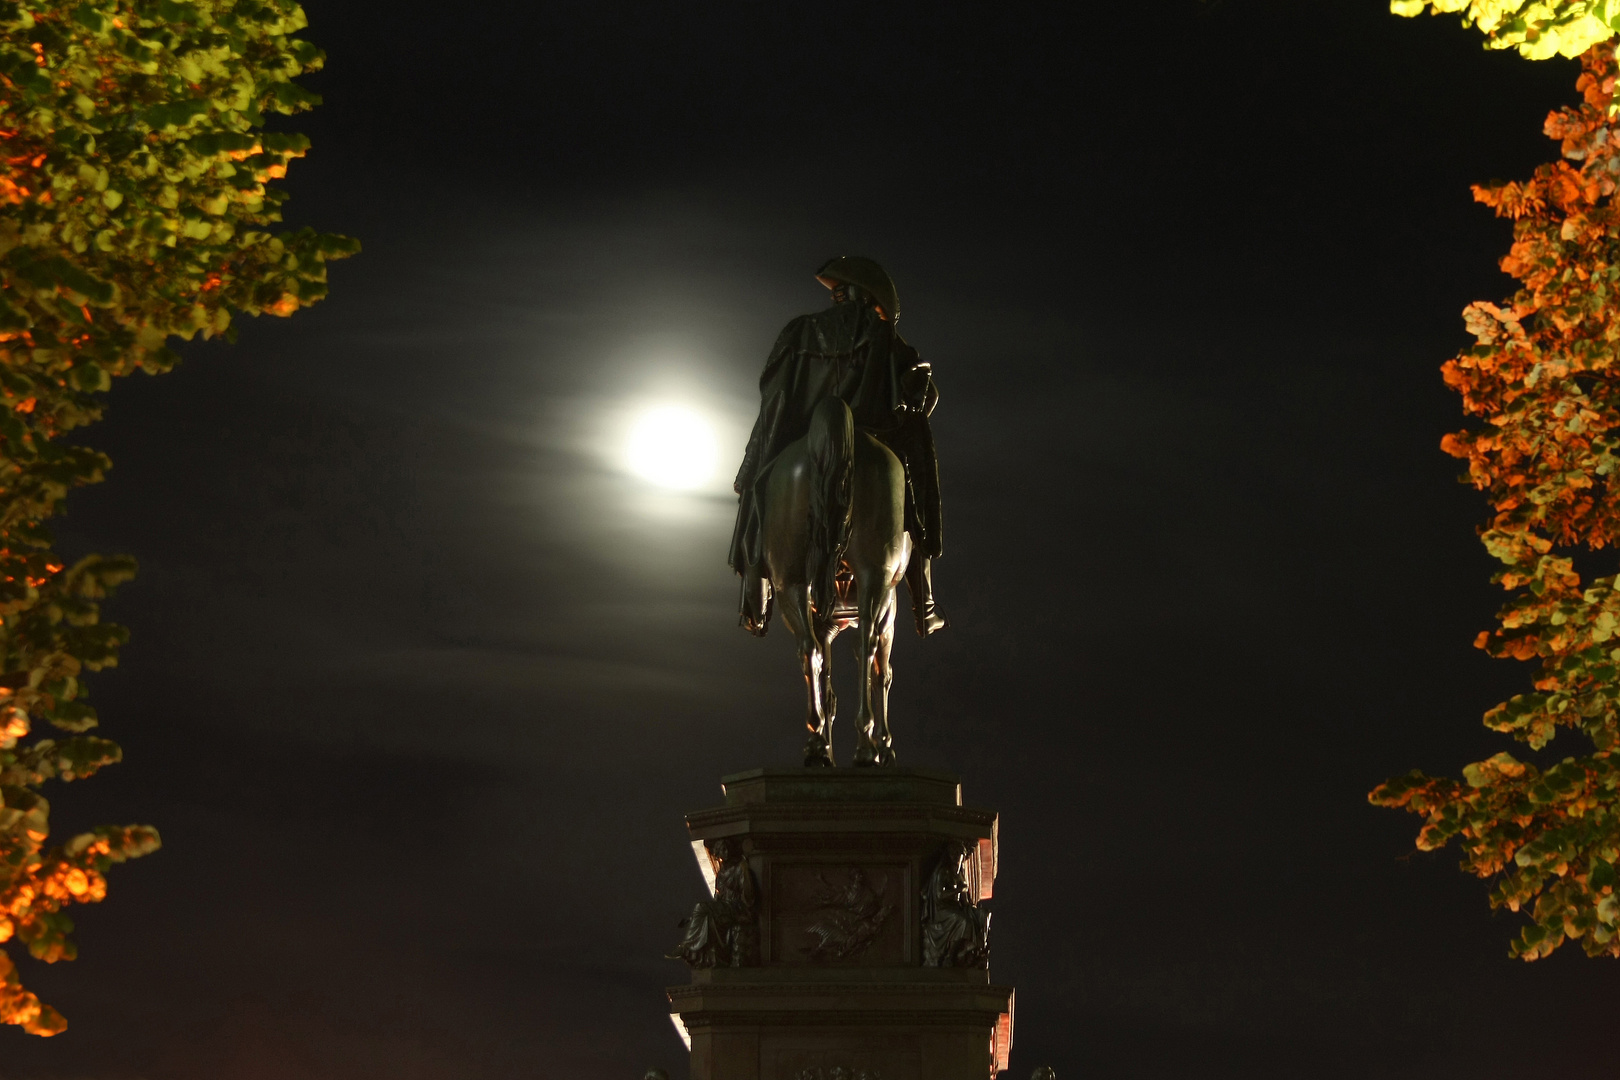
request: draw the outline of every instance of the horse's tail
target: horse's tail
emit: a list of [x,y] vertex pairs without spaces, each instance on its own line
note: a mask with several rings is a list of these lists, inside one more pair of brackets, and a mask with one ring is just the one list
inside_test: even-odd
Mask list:
[[852,412],[840,398],[829,397],[817,406],[811,417],[806,442],[810,468],[810,489],[806,579],[811,586],[814,606],[821,619],[829,619],[836,603],[836,574],[849,540],[851,516],[851,494],[854,466],[855,437]]

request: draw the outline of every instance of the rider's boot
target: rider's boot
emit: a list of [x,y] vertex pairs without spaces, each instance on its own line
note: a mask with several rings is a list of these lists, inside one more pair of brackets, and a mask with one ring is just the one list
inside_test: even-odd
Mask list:
[[742,576],[739,624],[756,636],[764,636],[768,628],[773,587],[761,568],[750,567]]
[[905,572],[905,578],[911,598],[916,629],[919,636],[925,637],[949,625],[948,619],[939,609],[934,599],[931,581],[931,559],[914,552]]

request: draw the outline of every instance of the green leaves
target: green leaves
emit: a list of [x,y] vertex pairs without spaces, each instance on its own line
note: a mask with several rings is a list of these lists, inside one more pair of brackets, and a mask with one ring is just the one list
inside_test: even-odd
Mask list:
[[138,114],[143,123],[154,130],[172,132],[187,125],[195,118],[207,116],[210,110],[210,102],[204,98],[171,102],[161,102],[153,105]]
[[68,299],[103,306],[111,304],[116,294],[114,286],[91,275],[60,255],[49,254],[32,247],[17,247],[5,256],[4,266],[20,280],[40,290],[49,290],[65,295]]
[[1578,57],[1596,44],[1610,39],[1620,28],[1620,5],[1614,0],[1390,0],[1391,13],[1410,18],[1429,10],[1432,14],[1461,13],[1465,24],[1479,28],[1486,36],[1488,49],[1514,48],[1529,59],[1545,59],[1555,55]]
[[[295,0],[0,0],[0,303],[0,944],[15,936],[39,960],[71,959],[75,953],[64,905],[101,900],[109,865],[157,849],[157,832],[145,827],[106,827],[49,849],[49,805],[36,789],[44,783],[80,779],[120,759],[117,744],[87,733],[99,722],[81,681],[85,673],[115,665],[128,631],[100,620],[100,601],[136,571],[133,559],[92,556],[68,568],[52,551],[47,524],[71,489],[100,481],[111,464],[102,453],[63,441],[63,435],[98,418],[111,381],[135,371],[165,372],[178,360],[169,339],[233,335],[238,315],[286,315],[326,295],[326,262],[358,252],[355,240],[306,230],[276,231],[285,194],[273,185],[311,145],[301,134],[264,132],[265,115],[297,113],[320,100],[293,80],[325,62],[320,49],[293,36],[306,22]],[[10,960],[0,950],[0,1020],[42,1035],[62,1030],[66,1021],[21,988]],[[62,739],[38,737],[48,727],[63,733]]]
[[1487,787],[1505,779],[1512,780],[1525,774],[1527,767],[1519,762],[1506,752],[1502,752],[1485,761],[1466,766],[1463,770],[1465,779],[1470,786],[1477,789]]

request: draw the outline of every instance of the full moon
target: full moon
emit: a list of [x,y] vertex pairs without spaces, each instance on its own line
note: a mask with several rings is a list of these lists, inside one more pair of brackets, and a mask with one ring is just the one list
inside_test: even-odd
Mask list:
[[637,416],[631,428],[627,448],[627,462],[632,473],[665,488],[688,490],[702,487],[713,478],[718,460],[718,447],[714,427],[706,418],[693,410],[680,406],[662,406],[648,409]]

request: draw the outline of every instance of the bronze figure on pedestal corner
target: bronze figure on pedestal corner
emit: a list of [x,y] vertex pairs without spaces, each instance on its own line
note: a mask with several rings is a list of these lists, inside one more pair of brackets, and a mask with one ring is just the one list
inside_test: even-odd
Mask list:
[[815,275],[832,292],[832,308],[795,319],[780,334],[760,379],[761,407],[735,483],[740,502],[729,561],[742,578],[741,624],[756,635],[765,635],[776,596],[796,642],[807,692],[806,766],[832,766],[831,730],[837,706],[831,684],[830,644],[841,630],[855,627],[861,672],[855,765],[887,765],[895,761],[887,710],[896,587],[903,577],[910,593],[917,633],[926,636],[949,625],[932,597],[931,561],[943,552],[942,509],[930,416],[939,398],[930,367],[894,330],[900,309],[895,285],[880,265],[865,257],[840,257],[827,262]]
[[924,891],[922,901],[922,950],[924,967],[988,967],[989,955],[988,937],[990,914],[978,905],[969,886],[965,865],[972,851],[965,843],[952,843],[941,855]]
[[666,958],[683,960],[694,968],[735,967],[749,966],[758,963],[757,888],[739,842],[721,838],[707,845],[711,858],[716,864],[714,898],[695,904],[691,915],[680,924],[685,932],[682,940]]

